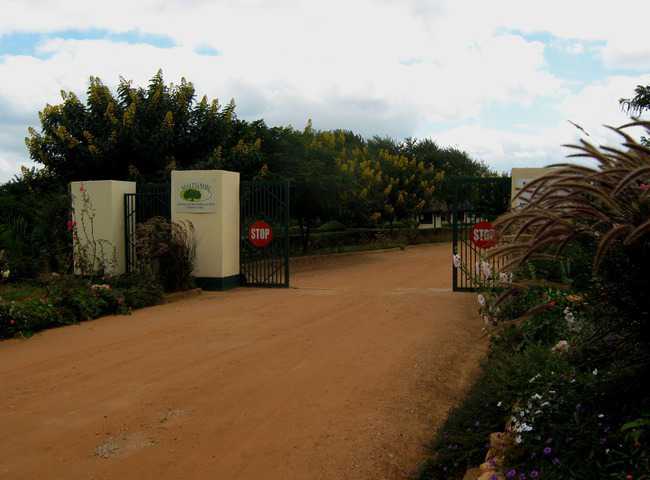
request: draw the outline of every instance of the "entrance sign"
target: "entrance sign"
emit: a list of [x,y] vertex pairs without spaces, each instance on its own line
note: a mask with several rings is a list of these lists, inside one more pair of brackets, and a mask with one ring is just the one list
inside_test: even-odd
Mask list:
[[240,284],[240,225],[239,190],[240,182],[239,173],[220,170],[173,170],[171,174],[171,218],[173,222],[189,222],[193,225],[196,256],[193,274],[197,285],[205,290],[222,290],[234,287]]
[[201,178],[191,181],[187,181],[180,184],[173,193],[175,205],[175,211],[179,213],[211,213],[215,212],[217,207],[216,196],[217,188],[212,179]]
[[249,226],[248,235],[249,242],[254,246],[258,248],[264,248],[268,246],[273,239],[273,231],[271,227],[267,222],[260,220],[254,222]]
[[472,227],[470,234],[470,239],[473,245],[480,249],[487,249],[496,245],[497,239],[496,231],[490,222],[483,221],[476,224]]

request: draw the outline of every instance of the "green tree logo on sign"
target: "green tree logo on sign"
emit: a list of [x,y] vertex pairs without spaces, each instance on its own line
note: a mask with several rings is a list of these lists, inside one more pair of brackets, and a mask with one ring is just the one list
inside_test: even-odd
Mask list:
[[194,202],[201,200],[202,196],[200,190],[190,188],[183,191],[182,191],[181,195],[183,199],[187,201]]

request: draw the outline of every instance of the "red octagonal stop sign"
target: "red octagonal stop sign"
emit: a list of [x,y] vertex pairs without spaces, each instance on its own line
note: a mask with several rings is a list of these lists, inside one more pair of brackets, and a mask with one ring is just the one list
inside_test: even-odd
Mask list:
[[267,222],[260,220],[254,222],[249,226],[248,233],[248,239],[252,245],[258,248],[263,248],[269,245],[273,238],[273,232],[271,226]]
[[476,224],[472,227],[470,234],[470,240],[477,248],[484,249],[490,248],[496,245],[497,241],[497,237],[496,230],[490,222],[483,221]]

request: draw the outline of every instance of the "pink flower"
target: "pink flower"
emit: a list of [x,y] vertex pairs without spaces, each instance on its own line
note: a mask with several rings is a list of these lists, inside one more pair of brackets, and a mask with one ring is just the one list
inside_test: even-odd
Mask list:
[[67,229],[68,231],[72,231],[76,225],[76,223],[74,220],[70,219],[69,221],[68,219],[66,226],[67,224]]
[[644,184],[642,183],[639,188],[643,191],[647,191],[650,190],[650,184]]
[[85,188],[83,184],[81,184],[79,190],[81,192],[85,192]]

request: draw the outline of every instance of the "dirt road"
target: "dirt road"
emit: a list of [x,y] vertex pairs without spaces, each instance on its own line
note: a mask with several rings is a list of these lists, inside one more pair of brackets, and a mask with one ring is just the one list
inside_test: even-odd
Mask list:
[[206,293],[195,298],[45,332],[30,339],[0,342],[0,479],[267,479],[403,479],[417,468],[425,443],[470,380],[484,351],[473,296],[450,293],[450,246],[441,244],[396,251],[332,257],[297,267],[290,290],[238,289],[223,293]]

